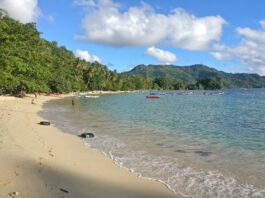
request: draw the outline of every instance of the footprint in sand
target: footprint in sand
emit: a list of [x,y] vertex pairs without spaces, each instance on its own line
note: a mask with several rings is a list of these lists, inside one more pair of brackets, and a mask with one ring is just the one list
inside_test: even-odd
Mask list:
[[14,198],[20,197],[19,194],[19,192],[11,192],[10,194],[9,192],[9,197]]
[[43,161],[42,163],[43,159],[44,158],[40,157],[38,159],[38,165],[39,167],[38,172],[41,172],[44,167],[43,166]]
[[48,151],[50,156],[53,157],[54,157],[54,154],[52,153],[52,149],[48,149],[50,150]]

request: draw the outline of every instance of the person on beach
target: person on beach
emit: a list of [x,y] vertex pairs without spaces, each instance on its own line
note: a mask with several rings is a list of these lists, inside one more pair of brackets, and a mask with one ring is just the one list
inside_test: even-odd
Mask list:
[[75,104],[74,99],[72,99],[72,106],[76,105]]

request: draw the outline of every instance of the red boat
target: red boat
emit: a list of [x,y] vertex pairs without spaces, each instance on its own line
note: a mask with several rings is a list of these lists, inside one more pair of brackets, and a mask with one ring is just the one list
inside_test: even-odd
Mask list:
[[160,96],[154,95],[149,95],[145,97],[148,98],[153,99],[160,98]]

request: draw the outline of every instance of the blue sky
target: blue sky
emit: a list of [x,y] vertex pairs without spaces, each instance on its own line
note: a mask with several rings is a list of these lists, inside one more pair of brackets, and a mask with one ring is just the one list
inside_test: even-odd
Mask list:
[[73,51],[79,57],[91,61],[99,61],[113,70],[126,71],[139,64],[171,64],[180,65],[203,64],[228,72],[241,72],[258,73],[265,76],[265,34],[265,0],[229,0],[147,0],[143,1],[135,0],[55,0],[19,0],[0,0],[0,6],[9,12],[10,16],[24,23],[33,21],[37,23],[37,28],[42,33],[42,37],[51,41],[55,41]]

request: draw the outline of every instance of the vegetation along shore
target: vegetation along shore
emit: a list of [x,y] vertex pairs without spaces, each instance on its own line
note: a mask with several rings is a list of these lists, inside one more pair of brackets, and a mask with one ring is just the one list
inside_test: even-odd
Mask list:
[[78,91],[101,90],[117,91],[152,89],[209,89],[265,87],[265,78],[255,74],[231,74],[218,71],[215,69],[202,65],[196,65],[188,67],[166,66],[140,65],[128,72],[120,73],[109,70],[106,66],[96,62],[91,63],[76,57],[73,52],[62,46],[58,46],[57,42],[51,42],[41,38],[41,33],[37,31],[36,24],[32,23],[23,24],[7,16],[4,10],[0,9],[0,25],[1,29],[0,40],[0,91],[3,95],[7,93],[16,94],[24,91],[29,93],[40,92],[56,92],[65,93]]

